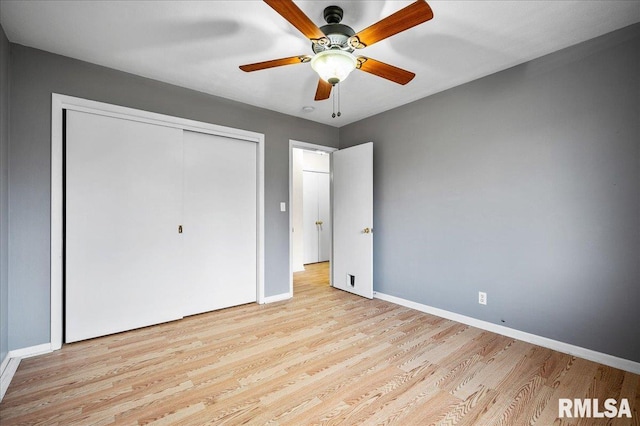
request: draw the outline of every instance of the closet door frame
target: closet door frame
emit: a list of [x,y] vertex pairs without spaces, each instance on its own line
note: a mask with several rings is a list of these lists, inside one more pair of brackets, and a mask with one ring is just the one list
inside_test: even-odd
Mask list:
[[265,303],[264,290],[264,134],[156,113],[53,93],[52,98],[51,165],[51,274],[50,344],[52,350],[59,350],[63,342],[63,242],[64,238],[63,211],[64,172],[63,168],[64,150],[64,110],[73,110],[170,127],[256,143],[257,211],[256,219],[257,231],[257,260],[256,295],[257,303]]

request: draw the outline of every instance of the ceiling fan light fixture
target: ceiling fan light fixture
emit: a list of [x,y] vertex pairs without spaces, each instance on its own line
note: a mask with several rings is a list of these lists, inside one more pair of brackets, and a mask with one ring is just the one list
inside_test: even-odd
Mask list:
[[348,76],[357,66],[357,59],[351,53],[336,49],[330,49],[317,53],[311,60],[311,67],[318,73],[319,77],[331,84],[334,85],[345,80]]

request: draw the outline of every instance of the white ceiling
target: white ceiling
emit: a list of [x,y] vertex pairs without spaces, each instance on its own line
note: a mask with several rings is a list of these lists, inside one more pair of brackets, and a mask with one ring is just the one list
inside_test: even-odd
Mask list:
[[[261,1],[70,1],[0,0],[0,20],[10,41],[234,100],[338,127],[510,67],[640,21],[640,1],[593,0],[585,1],[428,1],[435,15],[432,20],[362,50],[361,54],[415,72],[417,77],[405,87],[357,70],[341,84],[340,96],[342,117],[331,119],[332,100],[314,102],[317,77],[308,63],[246,73],[239,70],[238,65],[297,55],[312,53],[309,41],[272,9]],[[364,1],[323,0],[295,2],[319,27],[325,23],[322,16],[324,7],[335,3],[344,9],[343,23],[358,31],[408,5],[411,1]],[[315,106],[314,112],[303,112],[303,106]]]

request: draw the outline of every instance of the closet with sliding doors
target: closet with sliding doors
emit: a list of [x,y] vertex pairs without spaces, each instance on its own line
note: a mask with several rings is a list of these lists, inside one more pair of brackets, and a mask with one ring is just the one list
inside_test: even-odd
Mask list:
[[257,238],[258,209],[257,144],[250,141],[163,125],[152,120],[141,120],[67,109],[65,113],[64,150],[64,341],[72,342],[174,320],[190,315],[257,301]]

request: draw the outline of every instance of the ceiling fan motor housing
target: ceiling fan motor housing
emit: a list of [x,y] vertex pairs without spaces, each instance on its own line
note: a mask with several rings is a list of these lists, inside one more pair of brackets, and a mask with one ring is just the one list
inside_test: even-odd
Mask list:
[[350,37],[356,34],[354,30],[350,27],[340,23],[343,16],[343,9],[338,6],[329,6],[324,9],[324,18],[327,24],[319,28],[327,37],[329,39],[329,43],[324,45],[317,43],[312,43],[312,48],[315,54],[330,49],[338,49],[353,53],[354,49],[349,45],[348,41]]

